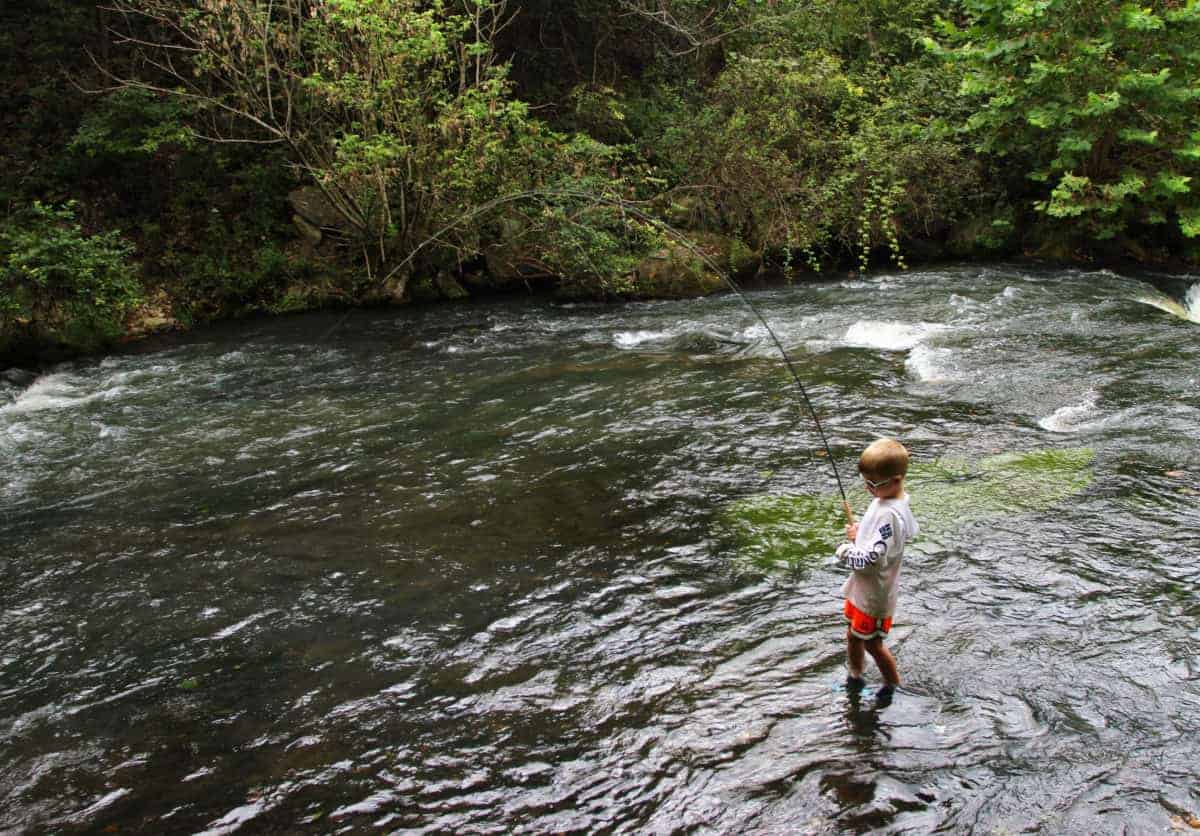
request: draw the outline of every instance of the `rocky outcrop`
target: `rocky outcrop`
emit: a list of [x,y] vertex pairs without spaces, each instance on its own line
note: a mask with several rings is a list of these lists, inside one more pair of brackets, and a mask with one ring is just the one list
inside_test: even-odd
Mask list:
[[410,283],[407,273],[400,272],[381,282],[375,284],[363,297],[363,301],[369,304],[394,304],[398,305],[410,301],[408,292]]
[[470,295],[463,286],[453,275],[446,271],[439,271],[434,280],[434,284],[442,298],[449,300],[457,300],[466,298]]
[[126,341],[158,333],[180,329],[181,325],[173,315],[173,304],[165,290],[160,289],[141,305],[129,314],[124,339]]
[[294,213],[293,222],[304,237],[315,244],[320,244],[325,230],[340,232],[349,231],[350,225],[343,214],[332,204],[327,196],[316,186],[306,186],[292,190],[287,196]]
[[323,233],[321,228],[310,222],[302,216],[295,213],[292,217],[293,224],[301,234],[305,240],[314,246],[319,245],[323,239]]
[[424,276],[411,281],[408,290],[409,301],[421,303],[429,303],[448,300],[450,301],[468,298],[470,293],[457,278],[448,271],[442,270],[430,277]]
[[634,294],[640,296],[673,298],[708,295],[727,287],[724,278],[710,266],[709,261],[736,280],[754,275],[761,262],[760,256],[747,248],[734,238],[713,233],[692,233],[687,236],[687,242],[675,241],[644,259],[634,271]]
[[493,245],[487,248],[484,253],[490,286],[499,289],[520,286],[532,280],[551,278],[555,275],[535,256],[533,247],[524,247],[519,244],[506,242]]

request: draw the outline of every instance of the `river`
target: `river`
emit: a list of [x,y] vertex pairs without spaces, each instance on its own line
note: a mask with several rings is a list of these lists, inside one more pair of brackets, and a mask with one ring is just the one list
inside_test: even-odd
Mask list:
[[[905,683],[890,702],[872,692],[846,693],[839,569],[828,556],[840,528],[835,474],[766,333],[735,296],[599,307],[532,299],[235,323],[0,383],[0,830],[7,832],[285,833],[386,832],[1159,833],[1200,824],[1200,595],[1200,329],[1145,302],[1150,284],[1130,275],[998,264],[808,282],[752,293],[806,380],[855,508],[868,502],[854,469],[858,451],[877,435],[897,435],[914,453],[910,490],[924,533],[908,548],[892,645]],[[1155,277],[1153,282],[1179,300],[1198,277]]]

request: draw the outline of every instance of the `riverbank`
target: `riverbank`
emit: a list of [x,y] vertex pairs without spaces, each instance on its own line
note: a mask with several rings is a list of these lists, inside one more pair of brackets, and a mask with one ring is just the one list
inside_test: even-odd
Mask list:
[[[1197,99],[1187,80],[1200,74],[1200,13],[1171,3],[1105,7],[1100,14],[1054,0],[1054,13],[1030,13],[1023,4],[825,3],[814,9],[792,0],[749,4],[668,3],[670,11],[582,4],[476,3],[473,17],[455,6],[385,2],[378,9],[275,17],[253,0],[233,0],[212,20],[170,0],[153,19],[123,0],[101,7],[55,0],[0,10],[2,45],[17,69],[0,82],[0,352],[30,356],[100,350],[140,334],[232,318],[376,304],[406,304],[533,288],[586,299],[674,298],[713,292],[722,282],[667,230],[678,230],[741,281],[767,273],[891,270],[952,260],[1033,256],[1064,264],[1200,265],[1200,147],[1195,132]],[[261,48],[244,48],[245,32],[271,31]]]
[[[561,303],[590,302],[608,305],[651,300],[664,301],[690,299],[730,292],[729,280],[743,291],[763,291],[811,282],[839,281],[860,276],[849,261],[838,270],[819,273],[791,270],[750,260],[742,262],[740,271],[728,270],[718,273],[695,258],[697,250],[719,263],[722,256],[709,236],[707,245],[690,241],[672,251],[662,250],[645,259],[645,269],[652,279],[632,282],[624,292],[584,293],[577,287],[543,275],[529,280],[495,280],[482,271],[410,283],[406,294],[396,298],[372,289],[362,294],[362,282],[347,270],[311,280],[306,286],[291,285],[284,291],[282,304],[257,304],[202,320],[176,314],[179,303],[160,288],[150,301],[136,307],[124,319],[121,333],[107,342],[84,347],[30,342],[0,351],[0,367],[19,377],[65,361],[132,351],[155,350],[188,333],[235,326],[236,322],[259,321],[330,311],[349,316],[354,310],[410,309],[431,314],[441,305],[523,298]],[[1063,264],[1031,257],[1006,261],[1017,269],[1040,271],[1100,271],[1146,282],[1148,299],[1163,310],[1183,319],[1193,315],[1187,305],[1197,275],[1178,262],[1164,269],[1124,258],[1107,264]],[[959,270],[969,262],[945,261],[945,265]],[[937,264],[917,264],[912,270],[937,269]],[[872,273],[861,277],[869,281]]]

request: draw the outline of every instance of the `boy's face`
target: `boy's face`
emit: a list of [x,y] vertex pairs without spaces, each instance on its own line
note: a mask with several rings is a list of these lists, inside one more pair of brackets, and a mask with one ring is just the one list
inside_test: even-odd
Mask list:
[[896,498],[903,493],[903,476],[886,477],[875,474],[863,473],[862,477],[867,491],[874,497],[884,499]]

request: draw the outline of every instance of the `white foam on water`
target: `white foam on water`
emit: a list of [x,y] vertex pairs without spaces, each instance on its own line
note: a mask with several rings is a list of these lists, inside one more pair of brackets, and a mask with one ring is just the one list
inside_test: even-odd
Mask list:
[[1007,286],[998,294],[992,300],[994,304],[1003,304],[1007,301],[1017,298],[1021,294],[1021,290],[1014,286]]
[[397,801],[396,793],[386,790],[381,790],[361,801],[340,807],[330,813],[330,818],[336,820],[350,815],[375,814]]
[[71,383],[69,375],[62,373],[52,373],[39,378],[17,396],[13,402],[0,408],[0,414],[24,413],[48,410],[61,410],[84,404],[102,396],[104,392],[97,392],[81,395],[77,387]]
[[1156,291],[1142,293],[1133,297],[1134,301],[1145,304],[1171,314],[1181,319],[1195,323],[1200,324],[1200,282],[1192,285],[1185,295],[1182,303]]
[[128,433],[127,429],[101,424],[99,428],[98,436],[102,439],[110,439],[119,440],[125,438]]
[[1184,298],[1184,306],[1190,320],[1194,322],[1200,323],[1200,281],[1190,287]]
[[854,347],[870,348],[888,351],[907,351],[914,348],[930,336],[947,330],[946,326],[930,323],[909,323],[863,320],[852,324],[844,336],[844,344]]
[[59,371],[39,377],[25,389],[17,393],[12,401],[0,407],[0,414],[21,414],[48,411],[63,411],[98,400],[108,401],[117,400],[130,394],[132,390],[127,384],[134,375],[142,372],[123,372],[114,374],[98,382],[99,387],[93,391],[85,391],[84,386],[90,385],[90,381],[77,379],[71,372]]
[[957,379],[959,370],[953,360],[955,352],[948,348],[935,348],[922,343],[912,349],[905,361],[906,369],[909,375],[923,382],[938,383]]
[[71,815],[67,816],[65,820],[72,823],[85,823],[120,799],[132,793],[129,788],[118,788],[108,793],[87,807]]
[[747,327],[740,335],[743,339],[755,341],[768,339],[770,335],[766,327],[760,322]]
[[617,348],[626,349],[634,348],[645,343],[667,339],[673,336],[671,332],[661,331],[640,330],[636,331],[619,332],[613,336],[613,343]]
[[261,619],[279,612],[277,609],[269,609],[252,615],[211,635],[207,640],[212,641],[221,640],[232,636]]
[[1094,390],[1089,390],[1082,402],[1061,407],[1051,414],[1042,418],[1038,422],[1039,426],[1048,431],[1064,433],[1075,432],[1085,428],[1097,415],[1098,393]]
[[268,802],[264,799],[257,800],[231,810],[218,820],[209,823],[206,829],[200,832],[200,836],[223,836],[233,833],[258,816],[270,809]]
[[47,431],[26,423],[14,423],[5,428],[0,438],[0,445],[7,447],[14,447],[22,445],[30,445],[46,439],[49,435]]

